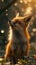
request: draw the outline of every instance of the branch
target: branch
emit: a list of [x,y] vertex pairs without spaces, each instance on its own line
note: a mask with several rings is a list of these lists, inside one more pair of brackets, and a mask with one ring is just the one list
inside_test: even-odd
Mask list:
[[15,0],[14,0],[11,2],[5,7],[1,10],[0,15],[1,16],[5,11],[7,9],[17,1]]

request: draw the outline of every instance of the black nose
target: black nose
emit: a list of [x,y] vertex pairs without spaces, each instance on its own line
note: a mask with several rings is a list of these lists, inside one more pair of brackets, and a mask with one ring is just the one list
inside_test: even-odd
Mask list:
[[12,22],[14,21],[9,20],[9,23],[11,27],[14,27],[15,23],[16,22]]

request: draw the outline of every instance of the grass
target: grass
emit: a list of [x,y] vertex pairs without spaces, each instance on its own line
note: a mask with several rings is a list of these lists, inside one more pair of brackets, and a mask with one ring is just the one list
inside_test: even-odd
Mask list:
[[[36,44],[35,47],[33,43],[31,46],[29,57],[24,59],[25,60],[19,59],[17,63],[18,64],[15,64],[16,65],[36,65],[36,58],[35,60],[34,55],[36,55]],[[0,58],[0,65],[14,65],[14,62],[10,63],[8,60],[8,62],[4,59]]]

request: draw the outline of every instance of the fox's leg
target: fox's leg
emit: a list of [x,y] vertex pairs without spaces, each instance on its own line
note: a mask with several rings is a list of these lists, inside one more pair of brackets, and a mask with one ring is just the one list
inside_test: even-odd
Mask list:
[[15,65],[16,63],[16,61],[14,52],[15,51],[11,48],[12,44],[10,40],[6,47],[4,58],[5,60],[8,59],[12,64],[12,61]]
[[28,39],[27,46],[27,50],[26,53],[27,51],[27,56],[29,56],[30,50],[30,38],[31,38],[27,30],[26,31],[27,35],[26,33],[27,37],[27,41]]
[[25,54],[28,58],[29,55],[30,49],[30,43],[28,41],[27,45]]
[[[7,56],[8,58],[12,53],[12,56],[14,52],[13,49],[11,49],[12,42],[10,41],[9,41],[6,47],[5,54],[4,56],[6,60]],[[11,53],[10,54],[10,52],[11,52]]]
[[26,50],[25,55],[28,56],[29,56],[30,48],[30,36],[27,30],[25,29],[24,33],[27,39],[26,48]]

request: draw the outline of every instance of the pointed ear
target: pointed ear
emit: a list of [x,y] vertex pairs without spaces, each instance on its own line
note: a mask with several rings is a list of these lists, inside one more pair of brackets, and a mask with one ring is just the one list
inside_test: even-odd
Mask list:
[[30,14],[28,17],[27,15],[24,19],[24,22],[28,23],[31,19],[32,16]]
[[17,20],[26,22],[30,21],[30,20],[32,16],[31,15],[27,15],[23,17],[16,17],[12,19],[12,21],[16,21]]

